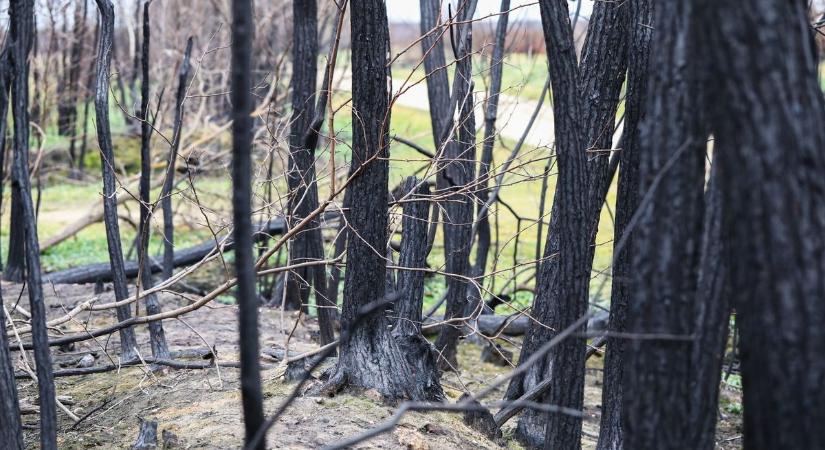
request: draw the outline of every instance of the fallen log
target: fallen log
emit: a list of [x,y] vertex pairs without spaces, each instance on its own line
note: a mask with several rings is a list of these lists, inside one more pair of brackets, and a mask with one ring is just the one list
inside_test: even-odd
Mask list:
[[[499,334],[509,336],[520,336],[525,334],[530,323],[531,319],[523,315],[510,315],[510,316],[487,314],[482,314],[477,319],[477,327],[479,332],[486,336],[494,336]],[[605,330],[607,312],[599,311],[601,312],[594,313],[588,321],[588,331],[592,333]],[[443,319],[438,320],[432,319],[427,319],[421,333],[427,336],[437,335],[443,326],[453,326],[449,324],[441,323]]]
[[[44,283],[62,284],[83,284],[112,282],[112,276],[110,264],[106,262],[92,264],[50,273],[44,274],[43,279]],[[190,265],[196,263],[215,250],[217,246],[214,240],[210,240],[198,245],[180,250],[175,252],[173,266],[176,268]],[[281,216],[272,219],[255,233],[254,240],[258,242],[274,235],[283,234],[286,230],[286,222]],[[127,277],[133,278],[138,275],[139,267],[138,261],[125,261],[125,268]],[[150,266],[152,274],[162,272],[162,261],[152,258]],[[223,252],[231,251],[235,246],[230,236],[224,239]],[[338,216],[338,212],[327,212],[323,218],[323,222],[335,220]]]

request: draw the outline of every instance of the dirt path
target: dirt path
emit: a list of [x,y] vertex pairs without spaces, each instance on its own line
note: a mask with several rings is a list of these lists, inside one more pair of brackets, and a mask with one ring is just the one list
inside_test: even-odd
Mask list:
[[[496,124],[498,132],[504,137],[517,142],[522,136],[530,119],[537,107],[538,102],[521,98],[517,96],[505,94],[500,94],[498,116]],[[408,82],[403,79],[393,78],[392,84],[396,105],[424,111],[429,110],[426,82],[413,75]],[[547,102],[545,101],[534,124],[524,142],[534,147],[546,146],[551,147],[554,141],[554,132],[552,110]],[[475,107],[476,123],[478,127],[482,127],[484,119],[484,92],[478,91],[475,94]],[[349,72],[338,72],[336,76],[337,89],[351,91],[351,76]]]

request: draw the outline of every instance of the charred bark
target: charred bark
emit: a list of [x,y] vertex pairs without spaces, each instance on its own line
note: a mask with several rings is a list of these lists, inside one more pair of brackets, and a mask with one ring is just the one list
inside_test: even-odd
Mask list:
[[[703,49],[712,59],[706,66],[713,70],[714,102],[709,106],[717,148],[724,213],[722,233],[729,241],[731,292],[741,336],[740,348],[744,395],[744,449],[825,448],[825,410],[820,406],[825,400],[820,380],[825,379],[825,329],[821,326],[825,311],[825,283],[822,276],[825,265],[825,183],[821,175],[825,172],[825,105],[818,81],[818,63],[804,2],[752,1],[743,10],[738,2],[706,2],[697,21],[706,25],[698,35],[707,38]],[[712,17],[716,25],[706,22]]]
[[[239,307],[239,335],[241,370],[240,378],[245,430],[245,442],[249,443],[264,422],[263,401],[259,361],[258,300],[255,287],[255,271],[253,259],[252,222],[252,179],[252,112],[253,106],[252,91],[252,44],[254,29],[252,0],[238,0],[232,2],[231,91],[233,122],[233,151],[232,162],[234,239],[236,243],[235,266],[237,281],[237,299]],[[262,450],[266,448],[265,438],[260,440],[255,450]]]
[[[9,349],[4,316],[0,330],[0,390],[1,394],[0,399],[0,442],[10,450],[23,450],[22,428],[19,407],[17,390],[14,377],[14,370]],[[0,304],[2,304],[2,296],[0,292]]]
[[426,245],[430,190],[428,185],[413,177],[409,177],[404,184],[404,192],[411,193],[403,207],[402,238],[400,255],[397,287],[398,297],[394,306],[395,316],[392,334],[413,370],[418,383],[422,384],[427,398],[443,400],[444,396],[440,383],[440,374],[437,364],[437,354],[433,345],[421,335],[424,282],[424,273],[418,269],[426,267]]
[[373,302],[384,299],[386,266],[383,251],[387,241],[388,209],[388,157],[389,94],[387,90],[387,62],[389,35],[385,5],[382,0],[353,0],[351,9],[360,13],[351,15],[353,79],[360,80],[353,87],[353,140],[350,173],[352,178],[347,188],[350,195],[350,207],[346,212],[346,218],[352,229],[347,244],[347,268],[345,276],[342,330],[348,330],[346,339],[342,339],[338,362],[325,389],[335,391],[347,385],[365,389],[375,389],[388,399],[426,399],[427,395],[424,385],[416,382],[412,369],[388,328],[389,322],[382,308],[374,311],[356,323],[360,310]]
[[[151,138],[153,130],[149,115],[149,102],[150,90],[149,67],[151,35],[151,27],[149,9],[151,2],[145,2],[143,6],[143,26],[141,99],[141,170],[139,186],[140,206],[140,215],[138,241],[138,260],[141,268],[140,273],[140,289],[150,289],[154,285],[151,272],[151,263],[149,255],[150,222],[153,208],[150,197],[151,183]],[[161,321],[149,322],[150,341],[153,357],[160,359],[169,359],[169,351]],[[146,297],[146,313],[153,316],[162,312],[156,295],[151,294]]]
[[[313,0],[297,1],[293,2],[293,37],[292,115],[289,140],[290,154],[287,180],[290,191],[289,204],[289,215],[293,225],[298,223],[318,207],[318,195],[315,168],[315,146],[306,146],[306,136],[313,127],[316,100],[318,40],[317,35],[317,2]],[[285,307],[292,309],[305,309],[308,304],[312,286],[314,290],[320,326],[322,345],[334,341],[334,333],[329,308],[335,307],[328,302],[326,272],[323,266],[297,269],[287,275]],[[313,219],[307,227],[296,235],[290,247],[290,262],[299,263],[323,259],[323,244],[319,222]]]
[[652,46],[646,116],[641,128],[640,167],[640,185],[646,203],[641,204],[635,233],[632,265],[634,298],[627,309],[627,332],[636,335],[659,335],[664,337],[628,340],[625,352],[624,448],[681,449],[691,447],[686,418],[690,413],[690,381],[697,282],[702,232],[704,179],[707,134],[701,120],[701,97],[696,74],[703,67],[693,44],[695,29],[693,2],[656,3],[653,13],[657,43]]
[[22,211],[19,220],[23,224],[26,254],[26,279],[30,305],[33,344],[40,403],[40,438],[41,448],[48,450],[56,449],[57,424],[55,391],[46,323],[46,315],[42,287],[38,237],[35,211],[32,201],[27,159],[29,148],[29,57],[34,38],[34,0],[19,0],[10,2],[11,24],[10,28],[11,50],[11,57],[13,65],[13,74],[11,91],[14,133],[14,158],[12,168],[12,189],[18,192]]
[[[96,0],[100,13],[100,35],[98,39],[98,55],[96,69],[95,106],[98,141],[101,155],[103,186],[104,224],[106,231],[109,259],[112,273],[115,297],[117,301],[128,298],[128,288],[123,259],[123,255],[118,220],[116,193],[116,178],[114,170],[114,155],[108,111],[109,103],[109,75],[114,28],[114,8],[110,0]],[[129,360],[136,356],[137,344],[133,329],[128,327],[120,330],[121,351],[123,359]],[[132,316],[127,305],[117,308],[118,322],[127,320]]]
[[[625,124],[619,152],[620,165],[614,235],[614,250],[612,276],[610,314],[608,328],[611,332],[621,333],[626,331],[627,308],[632,294],[632,258],[634,246],[633,230],[628,227],[638,207],[640,199],[639,184],[640,145],[639,126],[644,117],[644,107],[646,102],[648,75],[648,63],[652,33],[651,23],[652,15],[650,0],[632,0],[628,3],[630,20]],[[623,400],[624,366],[626,339],[607,338],[602,395],[602,412],[597,449],[602,450],[622,450],[623,446],[622,408]],[[622,247],[617,246],[623,240]]]
[[[627,4],[599,2],[594,6],[581,63],[577,63],[568,11],[556,0],[541,3],[546,43],[550,57],[551,81],[553,88],[556,146],[560,167],[544,255],[546,259],[540,266],[532,314],[543,326],[530,324],[520,358],[520,363],[556,334],[552,331],[565,329],[587,311],[589,272],[594,256],[594,242],[605,194],[611,178],[606,149],[611,148],[615,116],[626,66]],[[544,398],[550,403],[556,394],[566,397],[556,399],[567,403],[552,403],[580,409],[583,387],[585,343],[583,339],[570,339],[539,363],[533,365],[524,376],[513,378],[505,398],[515,400],[548,377],[558,379]],[[580,418],[555,414],[551,416],[527,409],[519,421],[516,435],[523,442],[536,446],[549,441],[555,449],[576,443],[575,435],[580,435]],[[562,161],[564,157],[576,159],[569,173],[561,174]],[[583,260],[578,259],[576,245],[584,245]],[[581,221],[581,229],[571,224],[568,220]],[[572,251],[571,261],[565,261],[565,255]],[[577,174],[581,163],[585,174]],[[564,241],[574,246],[565,250]],[[547,429],[548,440],[543,439]]]
[[[714,163],[705,196],[705,211],[699,273],[698,278],[694,325],[697,341],[692,350],[691,399],[691,411],[689,423],[692,447],[698,450],[714,450],[716,443],[716,427],[718,416],[719,385],[721,378],[723,361],[728,334],[730,314],[730,281],[726,247],[728,238],[722,236],[723,207],[718,164]],[[717,159],[719,154],[730,150],[718,147],[714,154]]]
[[[488,255],[491,242],[491,230],[489,216],[489,208],[484,208],[489,199],[488,187],[496,136],[496,125],[498,106],[501,88],[504,59],[504,48],[508,25],[510,0],[502,0],[496,31],[493,51],[490,61],[490,87],[487,96],[484,119],[484,134],[482,144],[482,150],[479,163],[477,202],[477,233],[476,255],[472,270],[472,276],[480,283],[484,282],[482,276],[486,273]],[[469,300],[467,307],[468,314],[477,309],[481,300],[480,290],[470,285],[467,293]],[[470,237],[475,240],[475,235]]]
[[175,183],[175,169],[182,133],[184,110],[184,104],[191,68],[191,54],[193,43],[192,36],[187,41],[186,47],[178,74],[178,84],[175,103],[175,116],[172,142],[169,154],[166,173],[161,193],[161,205],[163,217],[164,231],[163,278],[168,280],[173,274],[175,255],[174,244],[174,225],[172,205],[172,190]]
[[[459,27],[458,36],[465,36],[464,42],[458,43],[458,61],[456,70],[455,95],[460,105],[459,117],[457,127],[457,139],[445,148],[443,159],[439,161],[439,171],[444,181],[443,191],[445,196],[443,205],[445,217],[444,226],[444,240],[447,280],[446,319],[465,317],[468,303],[467,294],[469,290],[479,291],[475,286],[466,281],[471,272],[469,257],[472,244],[472,228],[474,212],[474,201],[471,184],[475,177],[475,122],[472,71],[472,23],[466,23]],[[444,370],[458,370],[457,345],[462,328],[458,324],[442,328],[435,344],[439,354],[439,366]],[[465,6],[460,16],[462,21],[470,21],[475,11]]]
[[[421,41],[427,87],[429,111],[436,155],[446,150],[444,147],[452,145],[449,141],[445,143],[442,139],[446,132],[445,128],[448,121],[453,112],[450,108],[450,89],[447,70],[443,36],[445,32],[445,28],[439,28],[441,15],[441,0],[420,0],[420,28],[422,36]],[[433,214],[434,220],[431,221],[428,242],[428,255],[434,243],[438,225],[437,217],[439,213],[439,208],[433,208]],[[436,189],[444,189],[446,185],[443,175],[440,171],[436,174]]]

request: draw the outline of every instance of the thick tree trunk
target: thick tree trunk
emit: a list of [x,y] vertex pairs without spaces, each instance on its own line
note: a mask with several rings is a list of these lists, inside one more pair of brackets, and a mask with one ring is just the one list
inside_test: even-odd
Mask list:
[[[627,86],[624,130],[619,151],[620,165],[614,235],[614,248],[610,314],[608,328],[611,332],[623,333],[626,328],[627,309],[632,293],[632,256],[634,247],[633,234],[629,224],[639,205],[639,171],[640,151],[639,126],[644,117],[644,107],[646,103],[649,53],[652,34],[650,0],[632,0],[624,7],[629,7],[629,37]],[[623,398],[625,339],[607,338],[602,395],[602,412],[597,449],[602,450],[622,450],[623,446],[622,408]],[[623,240],[622,247],[617,246]]]
[[[0,395],[0,442],[3,442],[4,448],[11,450],[23,450],[22,428],[18,400],[18,396],[14,376],[14,370],[8,346],[8,341],[6,333],[5,317],[3,314],[2,326],[0,326],[0,391],[3,395]],[[0,292],[0,304],[2,304],[2,296]]]
[[[237,280],[237,299],[239,307],[239,335],[241,370],[240,378],[246,443],[250,442],[264,421],[263,402],[259,361],[258,300],[255,287],[255,269],[253,259],[252,224],[252,124],[251,114],[253,107],[252,90],[252,43],[254,32],[253,9],[252,0],[237,0],[232,2],[231,95],[233,122],[233,154],[232,159],[234,240],[236,244],[235,265]],[[264,450],[266,446],[265,439],[261,439],[255,450]]]
[[426,399],[427,395],[424,384],[416,382],[412,368],[388,328],[389,323],[383,310],[375,311],[355,323],[361,309],[367,305],[385,299],[385,278],[386,266],[383,251],[387,241],[388,209],[388,155],[389,95],[387,89],[388,26],[384,0],[353,0],[351,9],[360,13],[351,15],[353,79],[360,81],[353,86],[353,140],[350,173],[352,179],[347,188],[350,194],[350,207],[345,213],[352,230],[347,243],[347,268],[345,272],[344,299],[342,315],[342,329],[348,332],[349,337],[341,342],[338,362],[328,384],[328,389],[336,390],[346,385],[367,389],[375,389],[388,399]]
[[[455,142],[445,148],[443,159],[439,161],[439,170],[444,181],[445,200],[443,204],[445,217],[444,226],[444,240],[447,280],[446,319],[465,317],[468,309],[468,290],[478,291],[475,286],[466,281],[471,272],[469,257],[472,244],[472,228],[474,211],[472,182],[475,178],[475,120],[473,94],[474,86],[472,78],[472,24],[468,23],[458,27],[458,36],[466,36],[465,41],[458,44],[458,61],[455,76],[456,95],[460,106],[457,138]],[[457,346],[462,327],[457,324],[442,328],[435,345],[440,356],[438,365],[444,370],[458,370]],[[468,21],[472,18],[474,11],[465,6],[460,16],[462,21]]]
[[46,314],[42,288],[40,259],[35,212],[31,196],[27,158],[29,147],[29,65],[28,60],[34,37],[34,0],[17,0],[10,3],[11,24],[9,36],[12,40],[11,55],[13,64],[12,97],[12,105],[14,128],[14,158],[12,170],[12,189],[18,192],[22,210],[19,219],[24,225],[24,233],[26,253],[26,280],[29,297],[32,327],[32,336],[40,402],[40,438],[41,448],[47,450],[56,449],[57,424],[55,391],[46,323]]
[[690,408],[693,336],[698,268],[700,252],[707,135],[701,122],[701,95],[695,74],[703,68],[692,42],[696,24],[693,20],[692,2],[659,2],[653,10],[656,38],[651,55],[646,117],[641,129],[640,176],[643,199],[634,238],[632,300],[627,311],[627,333],[648,337],[627,340],[625,353],[624,446],[630,449],[677,449],[692,448],[687,426]]
[[751,1],[746,9],[738,2],[727,0],[705,4],[697,21],[706,25],[698,35],[709,38],[702,50],[711,56],[714,84],[712,112],[724,209],[723,236],[729,239],[731,291],[741,335],[741,362],[744,390],[744,447],[750,449],[825,448],[825,390],[821,389],[825,373],[825,328],[821,327],[825,316],[825,179],[825,106],[817,77],[818,65],[805,2]]
[[[140,203],[140,215],[138,239],[138,260],[141,267],[140,274],[140,289],[151,289],[154,284],[150,267],[151,263],[149,255],[150,223],[153,206],[150,198],[151,180],[151,136],[153,131],[149,114],[149,106],[150,86],[149,71],[151,32],[150,16],[149,11],[150,1],[143,4],[143,32],[142,55],[141,108],[141,171],[139,187]],[[149,323],[150,341],[153,357],[160,359],[169,359],[169,351],[161,321],[154,321]],[[146,297],[146,313],[153,316],[162,312],[156,295],[151,294]]]
[[172,204],[172,190],[175,183],[175,170],[182,133],[184,109],[184,104],[191,67],[191,54],[193,43],[192,36],[187,41],[186,47],[178,74],[178,85],[175,100],[175,117],[172,143],[170,147],[166,173],[161,193],[161,205],[163,217],[164,231],[163,280],[171,277],[173,273],[175,256],[174,245],[174,224]]
[[[114,31],[114,8],[110,0],[96,0],[101,14],[100,36],[98,40],[98,55],[96,67],[95,106],[98,142],[100,148],[103,186],[104,223],[106,231],[109,258],[112,272],[115,297],[117,301],[126,299],[129,295],[124,266],[117,211],[115,165],[108,111],[109,103],[109,74]],[[130,360],[136,356],[137,344],[133,329],[129,327],[120,330],[121,355],[124,360]],[[132,316],[127,305],[117,308],[118,321],[127,320]]]
[[[523,362],[537,349],[555,335],[554,330],[562,330],[586,312],[589,274],[594,254],[594,243],[600,215],[610,178],[607,153],[592,152],[611,148],[616,109],[618,105],[626,64],[627,9],[625,4],[602,2],[595,4],[581,61],[578,65],[572,46],[572,30],[567,10],[559,11],[560,5],[556,0],[546,3],[543,16],[556,13],[556,17],[545,17],[545,37],[552,70],[570,72],[570,75],[550,72],[553,85],[557,152],[560,159],[566,150],[584,161],[584,179],[572,179],[574,195],[585,195],[583,206],[565,205],[561,175],[557,183],[544,255],[546,259],[540,266],[532,315],[544,325],[530,324],[520,358]],[[524,376],[513,378],[505,398],[516,399],[553,374],[553,370],[559,370],[558,389],[565,389],[566,383],[571,382],[583,389],[584,341],[571,341],[542,361],[532,366]],[[565,290],[571,282],[561,273],[565,253],[562,243],[564,239],[579,239],[570,233],[585,233],[581,245],[585,245],[584,263],[587,273],[583,296],[574,299]],[[521,441],[536,446],[544,442],[547,415],[533,410],[526,410],[519,421],[516,435]],[[576,219],[584,220],[581,231],[565,225],[564,219],[572,214],[582,216]],[[563,353],[570,358],[569,364],[558,365],[551,360]],[[561,432],[557,430],[551,433],[556,437]],[[577,421],[566,416],[565,421]]]

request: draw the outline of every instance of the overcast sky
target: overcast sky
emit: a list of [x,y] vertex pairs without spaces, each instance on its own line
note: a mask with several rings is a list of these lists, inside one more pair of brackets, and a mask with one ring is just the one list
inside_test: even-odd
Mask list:
[[[388,14],[390,21],[397,22],[418,22],[419,18],[419,0],[386,0]],[[528,19],[539,21],[539,9],[535,0],[511,0],[511,8],[518,8],[512,11],[511,16],[512,20],[524,20]],[[501,2],[498,0],[478,0],[478,4],[475,17],[480,17],[499,12]],[[589,17],[591,12],[594,0],[578,0],[569,2],[569,7],[572,15],[576,10],[577,6],[577,1],[582,1],[581,10],[580,14],[584,17]],[[460,0],[445,0],[445,6],[447,1],[452,1],[454,7]],[[524,5],[530,5],[522,7]]]

